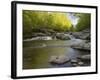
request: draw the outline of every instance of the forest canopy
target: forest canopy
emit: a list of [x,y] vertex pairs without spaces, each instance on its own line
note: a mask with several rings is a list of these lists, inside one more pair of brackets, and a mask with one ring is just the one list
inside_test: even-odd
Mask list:
[[89,14],[81,14],[81,13],[77,16],[79,16],[79,18],[78,22],[76,26],[76,31],[80,31],[86,29],[86,28],[90,28],[91,26],[91,15]]
[[90,14],[82,14],[84,13],[76,14],[75,12],[75,16],[79,17],[79,18],[78,22],[76,26],[73,26],[73,23],[72,23],[70,18],[69,20],[68,13],[56,12],[47,12],[37,11],[27,10],[23,10],[23,36],[24,38],[31,37],[33,32],[36,31],[38,32],[38,29],[51,29],[57,32],[61,32],[76,31],[80,31],[84,29],[89,27],[90,29],[90,16],[91,18]]

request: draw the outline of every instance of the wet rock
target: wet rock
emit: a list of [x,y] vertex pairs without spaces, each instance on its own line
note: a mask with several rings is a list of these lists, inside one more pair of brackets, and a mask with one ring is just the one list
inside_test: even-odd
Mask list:
[[27,41],[40,40],[52,40],[52,37],[48,36],[43,36],[39,37],[35,37],[28,39],[23,40],[23,41]]
[[80,45],[86,42],[86,40],[78,39],[72,39],[70,45],[72,46],[70,47],[75,47]]
[[85,29],[85,30],[78,32],[73,32],[72,34],[75,38],[80,39],[86,40],[90,40],[90,35],[91,37],[90,33],[90,29]]
[[76,47],[82,47],[84,44],[85,43],[81,40],[74,40],[75,45],[74,43],[72,46],[73,48]]
[[48,36],[46,34],[42,33],[33,33],[32,36],[33,37],[45,36]]
[[88,33],[90,32],[90,29],[88,28],[84,30],[81,32]]
[[77,65],[78,67],[77,63],[73,63],[72,66],[76,67]]
[[75,32],[74,31],[73,36],[78,39],[90,40],[90,33],[77,32]]
[[71,60],[72,65],[73,64],[76,64],[78,62],[75,58],[74,60]]
[[91,46],[90,42],[86,43],[88,42],[82,42],[82,43],[75,45],[70,46],[75,49],[83,50],[87,50],[90,51],[91,47]]
[[90,40],[91,38],[89,37],[91,37],[90,33],[86,35],[85,38],[86,40]]
[[83,34],[80,32],[73,32],[72,34],[75,38],[80,39],[82,39],[79,37]]
[[43,36],[45,37],[39,37],[38,40],[52,40],[52,37],[48,36]]
[[50,63],[59,64],[63,64],[69,62],[70,60],[68,57],[60,55],[61,56],[51,56],[50,60],[49,61]]
[[83,66],[84,64],[85,63],[77,59],[73,59],[75,60],[71,60],[72,67],[73,66]]
[[56,33],[53,29],[49,29],[43,28],[42,29],[38,29],[38,31],[46,34],[47,35],[51,35],[52,33]]
[[57,39],[64,40],[70,40],[71,38],[69,37],[72,37],[68,34],[61,33],[57,33],[56,36]]
[[91,43],[89,42],[84,44],[84,48],[90,49],[91,47]]
[[84,64],[84,62],[78,62],[78,65],[83,66]]
[[87,54],[89,55],[85,55],[77,57],[78,59],[85,60],[90,60],[91,59],[91,55]]

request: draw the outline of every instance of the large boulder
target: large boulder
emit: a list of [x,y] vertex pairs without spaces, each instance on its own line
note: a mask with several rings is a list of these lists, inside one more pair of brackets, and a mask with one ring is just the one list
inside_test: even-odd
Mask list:
[[79,39],[90,40],[90,33],[80,32],[75,32],[72,34],[75,38]]
[[91,46],[90,42],[86,43],[87,42],[85,42],[75,45],[70,46],[75,49],[82,50],[89,50],[90,52]]
[[71,40],[70,44],[73,48],[74,47],[81,45],[79,44],[82,44],[86,42],[86,40],[78,39],[71,39],[70,42]]
[[78,32],[73,32],[72,34],[75,38],[79,39],[90,40],[91,35],[90,34],[90,29],[85,29],[85,30]]
[[60,55],[61,56],[51,56],[49,61],[50,63],[59,64],[63,64],[70,61],[70,59],[68,57]]
[[80,32],[73,32],[72,34],[75,38],[80,39],[80,36],[83,34]]
[[68,34],[62,33],[57,33],[56,36],[57,39],[64,40],[70,40],[71,38],[72,37]]

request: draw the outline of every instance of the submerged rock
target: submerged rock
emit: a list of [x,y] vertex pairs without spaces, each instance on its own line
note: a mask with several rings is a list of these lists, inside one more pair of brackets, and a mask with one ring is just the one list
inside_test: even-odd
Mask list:
[[61,56],[51,56],[51,57],[49,61],[50,63],[59,64],[63,64],[70,61],[70,59],[68,57],[60,55]]

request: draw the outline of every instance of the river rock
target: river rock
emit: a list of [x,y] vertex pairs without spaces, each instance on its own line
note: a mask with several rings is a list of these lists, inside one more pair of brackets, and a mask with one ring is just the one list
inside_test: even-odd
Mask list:
[[45,36],[48,36],[46,34],[42,33],[33,33],[32,36],[33,37]]
[[83,66],[84,64],[82,61],[78,61],[78,59],[72,59],[71,62],[72,66]]
[[77,63],[74,63],[71,65],[75,67],[79,65]]
[[91,59],[91,55],[89,54],[87,55],[79,56],[76,58],[83,60],[90,60]]
[[78,65],[83,66],[84,64],[84,62],[78,62]]
[[80,32],[73,32],[72,34],[75,38],[80,39],[80,37],[82,33]]
[[73,35],[75,38],[80,39],[89,40],[90,38],[90,33],[78,32],[74,32]]
[[51,35],[52,33],[56,33],[53,29],[41,28],[43,29],[39,28],[38,31],[46,34],[47,35]]
[[90,29],[88,28],[82,31],[82,32],[86,33],[90,33]]
[[52,37],[48,36],[42,36],[38,37],[34,37],[29,39],[22,40],[24,41],[28,41],[39,40],[52,40]]
[[73,64],[78,62],[77,59],[72,59],[71,62]]
[[80,45],[81,44],[85,43],[86,41],[87,40],[77,39],[71,39],[70,42],[71,40],[70,46],[75,47]]
[[90,35],[91,37],[90,33],[90,29],[85,29],[85,30],[78,32],[73,32],[72,34],[75,38],[80,39],[86,40],[90,40]]
[[52,37],[48,36],[43,36],[45,37],[39,37],[38,41],[39,40],[52,40]]
[[57,33],[56,36],[57,39],[64,40],[70,40],[71,39],[69,34],[61,33]]
[[49,61],[50,63],[59,64],[63,64],[70,61],[70,59],[68,57],[60,55],[61,56],[51,56]]
[[87,50],[90,51],[91,47],[91,46],[90,42],[82,42],[82,43],[75,45],[70,46],[75,49],[83,50]]

